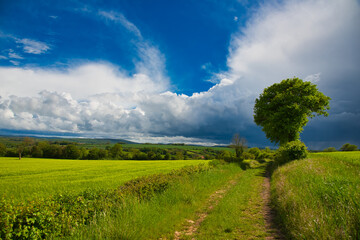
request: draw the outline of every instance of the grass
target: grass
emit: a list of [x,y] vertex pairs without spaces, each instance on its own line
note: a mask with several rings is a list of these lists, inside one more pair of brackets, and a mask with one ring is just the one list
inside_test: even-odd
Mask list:
[[172,186],[162,194],[157,195],[148,201],[140,201],[134,198],[129,198],[125,200],[123,207],[119,207],[114,213],[108,213],[105,217],[101,217],[91,225],[81,229],[73,237],[73,239],[173,239],[175,231],[180,230],[185,219],[194,219],[196,216],[196,211],[202,208],[211,194],[216,190],[220,188],[236,175],[245,173],[240,167],[235,164],[231,164],[195,175],[188,176],[183,178]]
[[353,152],[349,153],[339,152],[334,153],[319,153],[311,154],[308,159],[304,160],[296,161],[286,164],[275,171],[272,178],[272,198],[278,211],[280,219],[284,227],[289,238],[296,239],[360,239],[360,152]]
[[360,165],[360,152],[358,151],[353,151],[349,152],[330,152],[312,153],[310,154],[310,158],[330,158],[334,160],[343,161],[347,161],[353,164],[355,164]]
[[6,194],[6,196],[21,200],[47,196],[59,193],[71,191],[76,193],[89,189],[106,189],[115,188],[125,182],[136,177],[153,174],[169,172],[174,169],[178,169],[184,166],[209,162],[202,160],[151,161],[136,161],[86,160],[68,160],[48,159],[22,158],[22,161],[15,158],[0,158],[0,195]]
[[207,209],[210,196],[216,191],[228,186],[230,180],[237,181],[219,201],[210,212],[195,234],[191,236],[182,235],[181,239],[263,239],[269,236],[265,226],[265,221],[263,217],[263,200],[261,195],[264,178],[263,176],[264,168],[243,170],[236,164],[230,164],[205,172],[184,178],[164,192],[147,201],[140,202],[134,198],[129,198],[125,201],[124,206],[117,209],[115,213],[106,215],[87,227],[81,229],[74,235],[72,239],[174,239],[175,232],[184,230],[190,219],[196,221],[199,213]]
[[266,230],[264,217],[263,216],[263,200],[261,194],[263,188],[264,176],[263,178],[264,168],[259,168],[257,169],[248,169],[236,179],[236,185],[232,188],[229,191],[221,201],[208,216],[202,224],[195,239],[263,239],[270,236]]

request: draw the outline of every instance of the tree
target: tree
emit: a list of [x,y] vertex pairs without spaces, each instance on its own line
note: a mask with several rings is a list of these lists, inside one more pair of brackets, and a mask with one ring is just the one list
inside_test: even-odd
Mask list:
[[247,142],[245,138],[241,138],[239,134],[235,133],[232,139],[231,146],[229,146],[235,149],[236,157],[236,158],[240,158],[242,155],[244,151],[247,147]]
[[117,143],[115,145],[111,147],[109,151],[110,155],[113,159],[120,159],[122,155],[122,148],[121,144]]
[[325,152],[336,152],[337,151],[335,147],[329,147],[327,148],[326,148],[322,151]]
[[6,146],[2,143],[0,143],[0,157],[1,157],[5,156],[6,152]]
[[23,150],[27,150],[27,148],[30,148],[33,144],[34,146],[35,141],[31,138],[30,137],[26,137],[24,138],[22,143],[18,145],[17,149],[19,156],[19,160],[21,160],[22,154],[25,151]]
[[351,144],[347,143],[343,145],[340,149],[342,151],[356,151],[358,150],[356,145]]
[[67,159],[76,159],[80,158],[81,154],[81,152],[77,146],[73,144],[70,144],[68,145],[64,148],[63,157]]
[[294,77],[294,78],[284,80],[269,87],[264,89],[263,93],[255,100],[254,113],[254,119],[256,124],[261,126],[267,137],[271,142],[282,145],[288,142],[298,140],[301,132],[308,121],[308,117],[312,118],[316,115],[321,115],[328,116],[329,103],[330,97],[326,96],[318,90],[315,84]]

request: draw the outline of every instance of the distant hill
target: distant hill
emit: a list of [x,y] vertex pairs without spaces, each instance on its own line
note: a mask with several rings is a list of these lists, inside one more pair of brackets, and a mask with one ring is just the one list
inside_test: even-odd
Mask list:
[[[102,146],[111,145],[116,143],[125,144],[138,144],[138,143],[121,139],[113,139],[93,138],[95,139],[89,138],[78,138],[74,137],[70,138],[60,137],[48,137],[28,136],[31,138],[35,140],[36,142],[41,141],[48,141],[60,144],[61,145],[66,145],[72,143],[76,143],[80,145],[89,146],[98,146],[98,147]],[[17,145],[22,142],[25,137],[28,137],[23,135],[19,136],[12,136],[0,135],[0,143],[2,143],[9,147]]]

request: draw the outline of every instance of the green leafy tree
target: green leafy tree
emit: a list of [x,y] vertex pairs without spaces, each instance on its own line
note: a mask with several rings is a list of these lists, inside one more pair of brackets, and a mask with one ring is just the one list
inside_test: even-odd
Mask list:
[[72,144],[67,145],[64,149],[64,158],[69,159],[76,159],[80,158],[81,154],[81,152],[77,146]]
[[340,149],[342,151],[356,151],[358,150],[356,145],[351,144],[347,143],[343,145]]
[[254,113],[254,119],[256,124],[261,126],[267,137],[270,141],[282,145],[288,142],[298,140],[301,132],[308,121],[309,116],[311,118],[317,115],[321,115],[328,116],[329,102],[330,98],[321,93],[313,83],[304,81],[298,78],[293,78],[284,80],[269,87],[264,89],[263,93],[255,100]]
[[322,151],[325,152],[336,152],[337,151],[335,147],[329,147],[327,148],[326,148]]
[[43,153],[42,149],[38,146],[33,146],[31,150],[31,156],[37,158],[41,158],[43,157]]
[[110,148],[109,152],[110,156],[114,159],[121,159],[122,153],[123,155],[122,148],[121,144],[117,143],[115,145]]

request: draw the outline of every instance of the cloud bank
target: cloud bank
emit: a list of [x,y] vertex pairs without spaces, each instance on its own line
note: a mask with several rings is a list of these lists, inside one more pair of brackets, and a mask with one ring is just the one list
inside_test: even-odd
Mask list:
[[[132,75],[108,63],[100,62],[83,64],[69,69],[65,72],[56,70],[46,69],[7,67],[0,68],[0,79],[2,87],[0,91],[0,128],[76,132],[94,136],[133,137],[133,140],[154,141],[172,141],[188,139],[192,142],[228,142],[234,132],[238,132],[249,139],[250,144],[267,144],[265,137],[253,123],[252,110],[255,98],[268,86],[283,79],[295,76],[315,82],[321,91],[332,98],[330,117],[311,120],[303,135],[303,140],[312,146],[321,148],[331,144],[336,147],[344,140],[359,144],[360,114],[358,89],[360,89],[360,30],[357,25],[360,21],[360,6],[357,0],[331,1],[319,0],[292,1],[262,5],[244,28],[233,34],[227,61],[228,70],[213,75],[220,81],[207,91],[194,94],[190,96],[173,93],[166,74],[165,59],[158,49],[144,39],[137,27],[120,14],[104,12],[99,12],[102,17],[121,25],[137,38],[136,43],[139,59],[136,65],[136,73]],[[329,134],[329,129],[340,130],[347,133],[342,139],[330,139],[336,134]]]

